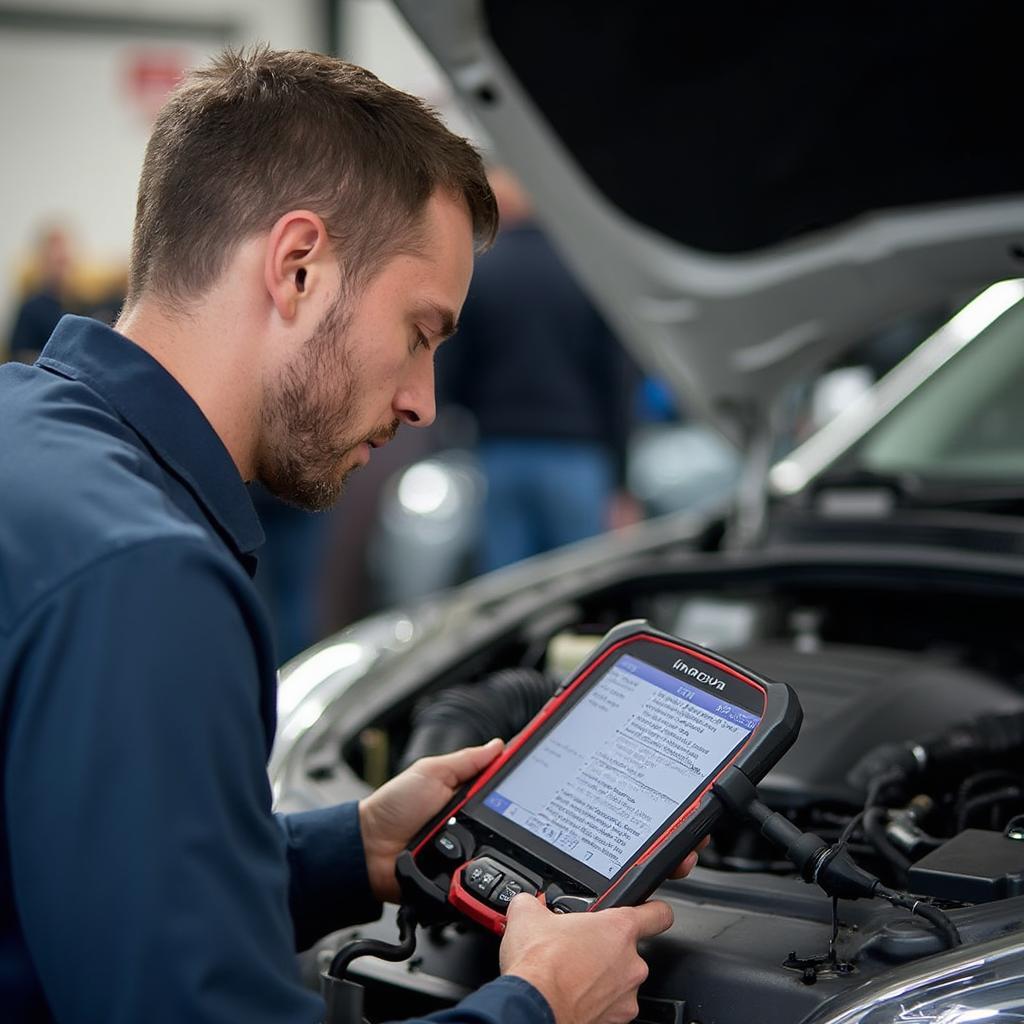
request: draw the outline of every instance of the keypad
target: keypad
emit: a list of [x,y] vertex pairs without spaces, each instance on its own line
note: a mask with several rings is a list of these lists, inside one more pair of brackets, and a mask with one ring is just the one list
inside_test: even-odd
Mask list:
[[533,884],[515,873],[514,869],[493,859],[484,857],[474,860],[465,867],[463,874],[463,880],[465,888],[495,908],[504,912],[515,895],[525,892],[534,896],[538,890]]

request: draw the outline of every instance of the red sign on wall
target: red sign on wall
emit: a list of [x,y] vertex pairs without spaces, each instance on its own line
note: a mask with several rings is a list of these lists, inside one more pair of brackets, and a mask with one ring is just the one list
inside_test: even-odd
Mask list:
[[133,101],[152,121],[170,92],[181,80],[188,65],[188,57],[181,50],[159,50],[147,49],[133,51],[126,57],[124,78],[126,90]]

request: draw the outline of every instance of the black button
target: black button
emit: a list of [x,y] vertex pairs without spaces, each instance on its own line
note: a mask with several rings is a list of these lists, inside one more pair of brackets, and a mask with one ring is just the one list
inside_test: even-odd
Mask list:
[[444,858],[455,861],[461,861],[464,856],[464,852],[463,845],[458,836],[452,830],[447,830],[438,835],[433,844],[437,850]]
[[562,895],[549,902],[550,909],[555,913],[571,913],[584,912],[589,909],[594,900],[583,896],[575,895]]
[[464,872],[464,878],[467,888],[483,897],[487,898],[502,879],[503,874],[494,863],[485,859],[481,859],[468,864]]
[[490,902],[501,910],[507,910],[508,905],[514,897],[524,891],[523,885],[517,880],[509,878],[495,889],[490,898]]
[[515,896],[525,892],[530,895],[536,895],[537,890],[532,884],[519,877],[508,874],[503,883],[494,890],[490,898],[490,903],[503,911],[507,910],[508,905]]

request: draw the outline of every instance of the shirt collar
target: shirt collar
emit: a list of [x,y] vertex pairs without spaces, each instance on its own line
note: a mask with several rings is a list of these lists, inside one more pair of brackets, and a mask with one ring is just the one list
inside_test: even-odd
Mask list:
[[145,441],[159,460],[190,490],[248,570],[255,568],[252,553],[265,541],[250,494],[224,444],[193,399],[170,373],[142,348],[103,324],[83,317],[64,315],[36,363],[87,385],[103,397]]

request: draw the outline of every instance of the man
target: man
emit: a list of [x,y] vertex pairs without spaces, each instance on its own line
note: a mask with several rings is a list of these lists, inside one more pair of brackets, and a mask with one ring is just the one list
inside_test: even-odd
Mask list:
[[477,450],[487,486],[477,567],[483,573],[639,519],[639,507],[625,487],[626,453],[637,373],[620,345],[534,220],[532,202],[518,180],[503,168],[495,167],[488,173],[502,219],[499,241],[477,267],[460,323],[460,345],[445,347],[437,367],[441,396],[473,413],[479,433]]
[[[157,119],[141,176],[126,306],[115,330],[74,317],[62,320],[36,365],[0,368],[0,715],[3,803],[0,819],[0,1001],[6,1021],[301,1022],[318,1020],[323,1004],[298,982],[293,952],[338,927],[378,915],[381,901],[397,899],[393,859],[419,826],[498,753],[500,742],[421,762],[358,804],[274,819],[265,767],[274,732],[275,665],[267,621],[249,579],[262,535],[243,481],[258,479],[276,494],[311,510],[329,506],[348,475],[403,424],[426,426],[434,416],[432,353],[455,326],[471,275],[474,239],[486,245],[496,228],[495,206],[476,153],[419,103],[357,68],[316,54],[260,52],[225,55],[186,80]],[[459,1021],[627,1021],[645,970],[635,943],[668,927],[672,916],[664,904],[560,918],[522,896],[511,906],[499,977],[452,1012]]]
[[40,236],[36,248],[36,276],[31,288],[18,308],[9,340],[8,349],[11,358],[24,362],[34,361],[69,304],[71,287],[72,255],[71,243],[67,231],[60,226],[54,225],[45,229]]

